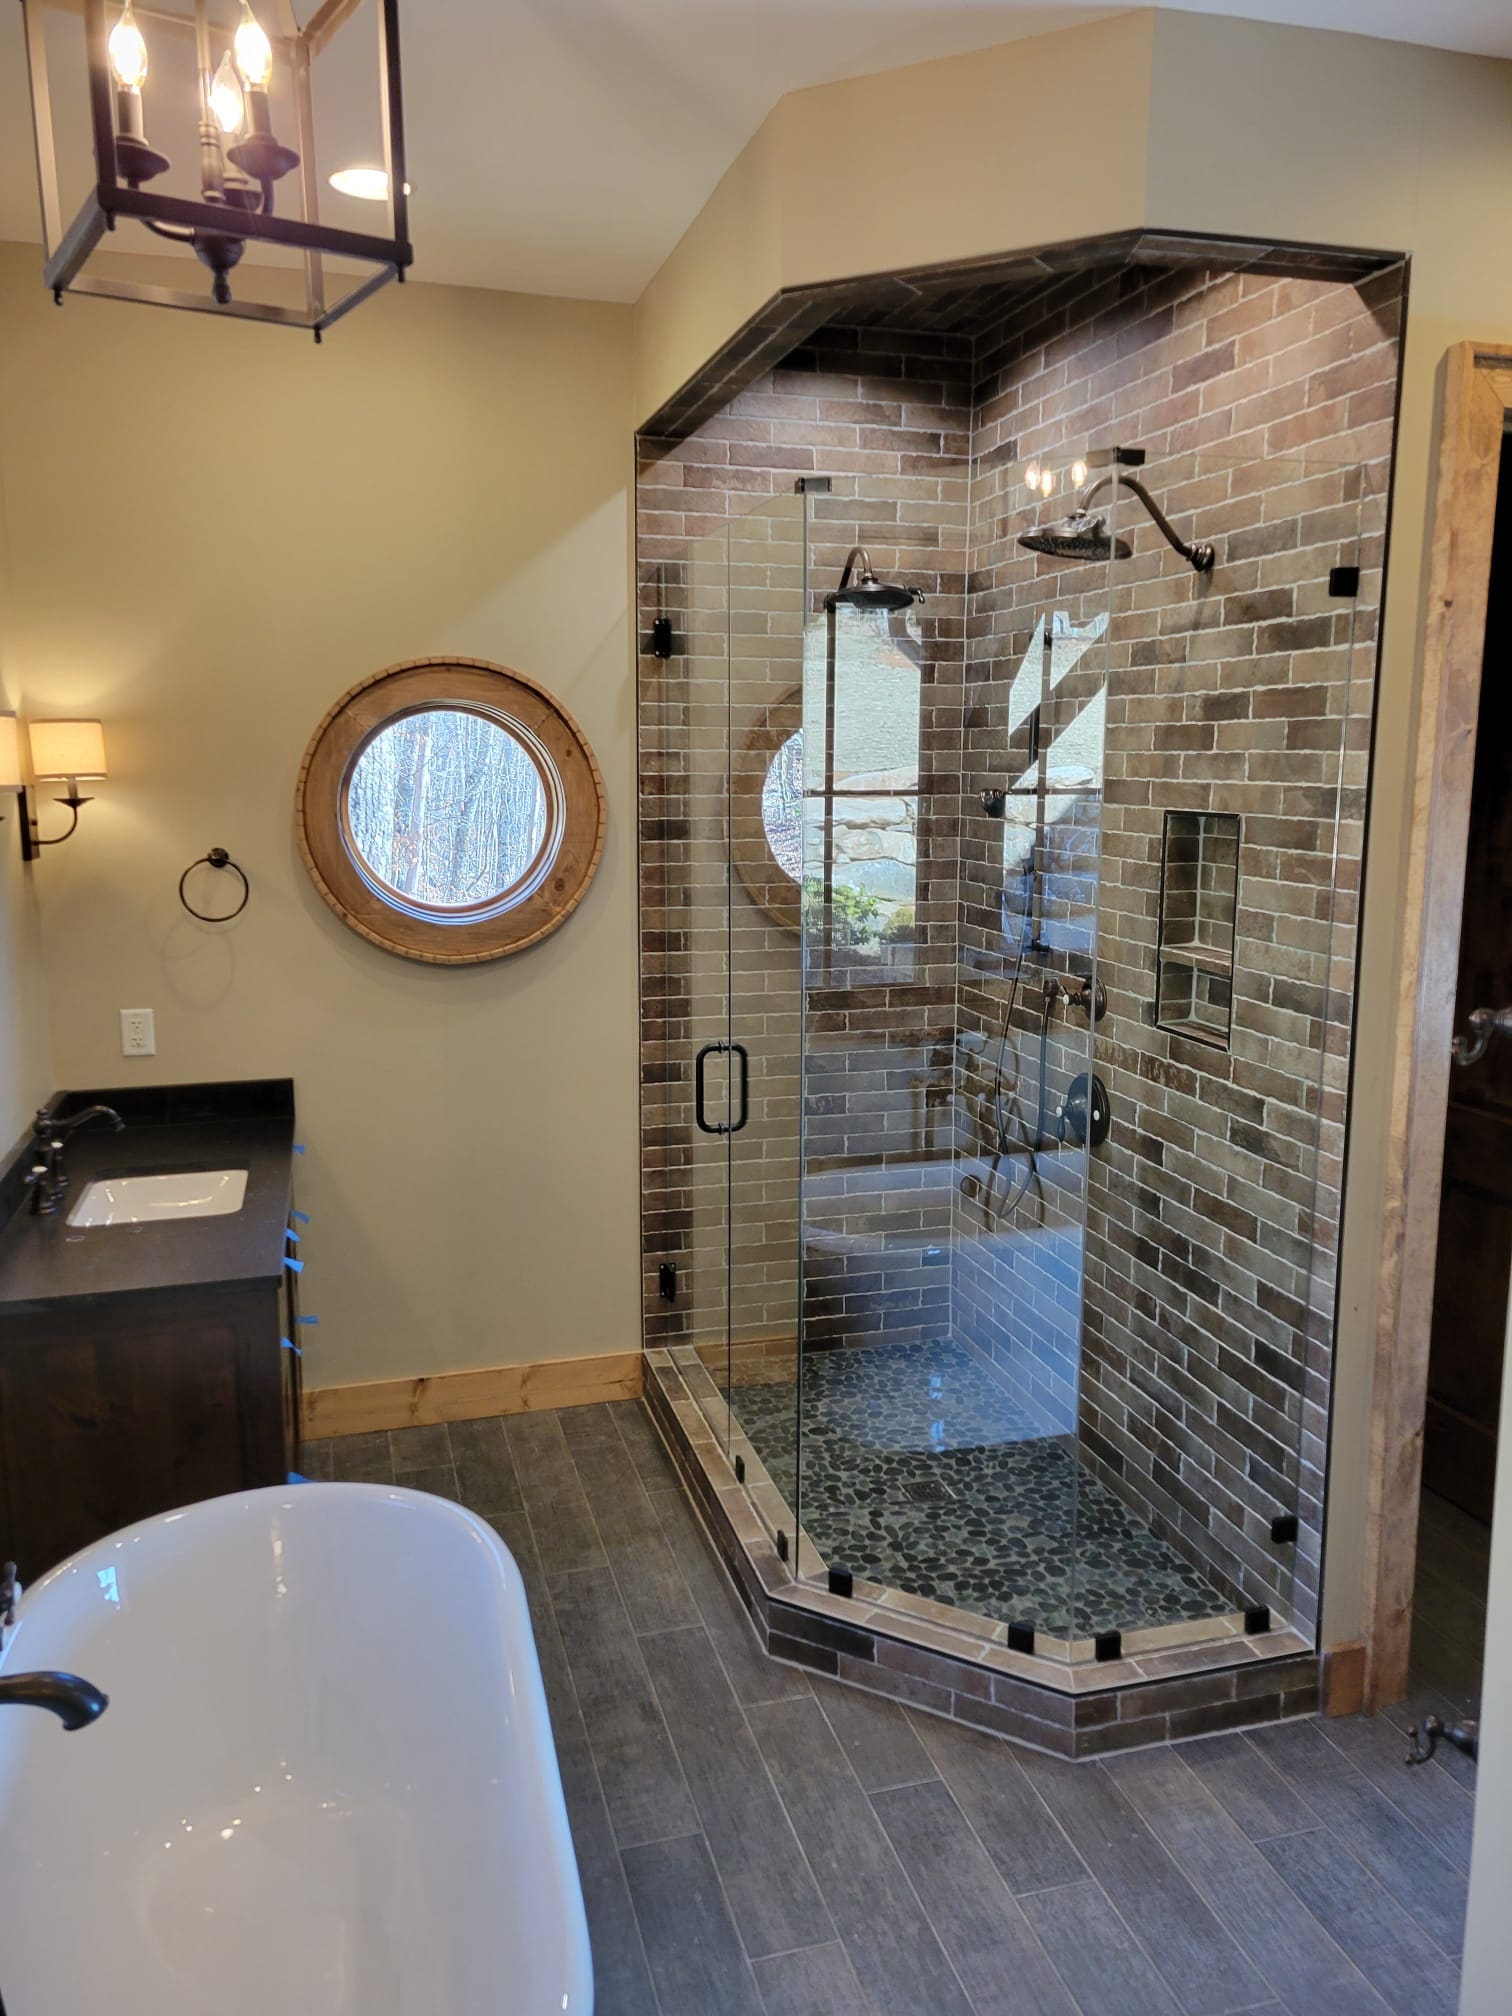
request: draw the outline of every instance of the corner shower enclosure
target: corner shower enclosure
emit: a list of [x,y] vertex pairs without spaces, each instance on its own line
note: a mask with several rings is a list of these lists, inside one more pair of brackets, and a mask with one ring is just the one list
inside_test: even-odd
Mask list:
[[[1206,272],[1106,290],[1109,327],[1150,329],[1163,285],[1171,363],[1097,326],[972,346],[953,387],[949,339],[830,329],[688,439],[651,449],[642,496],[642,581],[669,655],[642,685],[645,947],[648,1344],[662,1354],[790,1575],[922,1645],[1003,1647],[1071,1668],[1174,1648],[1251,1658],[1315,1643],[1334,1279],[1388,423],[1283,450],[1279,428],[1170,423],[1253,391],[1284,414],[1293,360],[1249,368],[1213,330],[1263,324],[1259,287]],[[1127,402],[1139,433],[1067,424],[1072,382],[1129,355],[1154,389]],[[1297,293],[1348,329],[1356,375],[1394,384],[1395,355],[1378,304],[1324,284]],[[746,441],[753,463],[809,456],[792,489],[735,469]],[[1317,405],[1306,360],[1297,403]],[[694,514],[719,484],[725,511]]]
[[[835,592],[854,540],[913,588],[896,504],[834,479],[767,502],[696,544],[688,563],[691,932],[697,1133],[691,1175],[696,1322],[678,1357],[761,1515],[808,1576],[870,1586],[879,1602],[1071,1659],[1158,1636],[1219,1637],[1291,1618],[1307,1380],[1306,1317],[1319,1251],[1314,1207],[1326,1078],[1332,880],[1344,771],[1353,599],[1336,591],[1357,559],[1359,470],[1268,458],[1263,470],[1207,452],[1141,470],[1166,508],[1201,532],[1231,525],[1210,577],[1184,566],[1117,491],[1107,499],[1108,552],[1048,558],[1025,547],[1054,485],[1118,463],[1117,453],[1078,447],[1006,473],[984,562],[946,608],[937,566],[910,607],[855,606]],[[1312,550],[1306,684],[1262,651],[1240,498],[1329,494],[1327,543]],[[1178,1232],[1173,1249],[1145,1251],[1139,1218],[1152,1211]]]

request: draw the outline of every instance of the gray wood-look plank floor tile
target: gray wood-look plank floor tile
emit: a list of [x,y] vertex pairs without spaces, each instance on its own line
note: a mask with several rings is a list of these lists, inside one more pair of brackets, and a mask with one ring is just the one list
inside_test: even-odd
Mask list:
[[1260,1849],[1398,2016],[1456,2016],[1459,1998],[1458,1970],[1350,1853],[1338,1836],[1323,1828],[1262,1842]]
[[1464,1871],[1469,1869],[1475,1804],[1469,1790],[1446,1772],[1404,1765],[1407,1746],[1399,1729],[1385,1717],[1357,1717],[1326,1720],[1318,1724],[1322,1734],[1452,1862]]
[[1181,2016],[1178,2003],[1101,1887],[1091,1880],[1063,1885],[1024,1896],[1019,1903],[1056,1969],[1069,1988],[1083,2016]]
[[725,1900],[709,1850],[701,1834],[694,1834],[625,1850],[623,1860],[663,2016],[763,2016],[760,1995]]
[[523,1498],[501,1419],[450,1424],[450,1442],[461,1502],[484,1516],[523,1511]]
[[614,1420],[644,1482],[651,1488],[662,1488],[676,1483],[676,1475],[671,1461],[643,1405],[636,1400],[609,1403],[607,1411]]
[[334,1452],[338,1444],[332,1437],[304,1441],[301,1452],[304,1475],[312,1481],[334,1481]]
[[577,1695],[617,1839],[622,1847],[696,1831],[697,1819],[666,1725],[612,1576],[606,1568],[573,1574],[552,1585],[553,1600]]
[[937,1779],[874,1794],[872,1802],[978,2016],[1077,2016],[1076,2006],[1018,1903],[1014,1900],[944,1784]]
[[651,1493],[661,1525],[739,1700],[746,1705],[788,1698],[808,1698],[809,1688],[805,1675],[768,1657],[759,1642],[751,1619],[679,1486]]
[[1293,1724],[1071,1767],[770,1661],[640,1404],[621,1404],[311,1442],[307,1475],[437,1490],[488,1516],[514,1554],[526,1587],[588,1914],[601,2016],[1055,2016],[1436,2016],[1453,2016],[1475,1768],[1455,1753],[1409,1774],[1400,1764],[1407,1719],[1473,1711],[1471,1702],[1426,1685],[1388,1720]]
[[528,1521],[521,1512],[495,1515],[492,1523],[512,1552],[524,1580],[552,1723],[555,1745],[590,1930],[598,2005],[631,2016],[656,2016],[655,1998],[622,1863],[582,1718],[566,1654]]
[[1318,1824],[1318,1817],[1279,1772],[1240,1735],[1220,1735],[1184,1745],[1184,1759],[1252,1841],[1303,1831]]
[[388,1432],[394,1475],[398,1479],[408,1472],[450,1465],[452,1458],[448,1426],[441,1424],[415,1426]]
[[698,1610],[662,1529],[657,1513],[612,1419],[606,1423],[610,1439],[584,1440],[574,1444],[573,1453],[581,1483],[633,1627],[637,1632],[661,1631],[698,1622]]
[[1184,1760],[1203,1745],[1190,1745],[1184,1750],[1154,1748],[1111,1761],[1106,1768],[1142,1818],[1224,1922],[1271,1989],[1299,2012],[1329,2012],[1329,2016],[1385,2016],[1383,2003],[1341,1949]]
[[1310,1804],[1389,1894],[1412,1915],[1446,1955],[1459,1956],[1462,1946],[1468,1880],[1391,1802],[1371,1785],[1313,1723],[1300,1722],[1255,1732],[1248,1738],[1296,1784],[1305,1784]]
[[423,1492],[455,1502],[458,1498],[457,1480],[453,1466],[449,1463],[408,1470],[398,1476],[394,1481],[408,1490]]
[[857,1980],[842,1943],[836,1942],[755,1962],[755,1973],[767,2016],[873,2016],[874,2007]]
[[769,1703],[746,1712],[861,1984],[882,2016],[970,2016],[970,2005],[880,1824],[815,1700]]
[[1084,1862],[1036,1794],[1017,1761],[1017,1753],[997,1739],[918,1713],[910,1719],[937,1768],[1014,1895],[1075,1881],[1088,1873]]
[[511,1457],[528,1508],[536,1498],[551,1500],[581,1492],[581,1485],[562,1424],[563,1415],[577,1410],[564,1410],[562,1414],[547,1412],[525,1413],[505,1417],[505,1431]]
[[388,1433],[379,1431],[372,1433],[340,1437],[335,1440],[332,1452],[332,1476],[335,1481],[393,1483],[394,1477]]
[[849,1686],[817,1680],[811,1683],[831,1727],[864,1790],[872,1792],[918,1783],[939,1776],[936,1767],[899,1704]]
[[835,1931],[784,1808],[767,1775],[757,1746],[705,1630],[699,1626],[642,1637],[640,1645],[734,1917],[752,1959],[831,1940]]
[[1099,1764],[1070,1764],[1031,1755],[1023,1764],[1026,1777],[1059,1821],[1085,1862],[1191,2016],[1227,2016],[1264,2000],[1271,1991],[1229,1933]]

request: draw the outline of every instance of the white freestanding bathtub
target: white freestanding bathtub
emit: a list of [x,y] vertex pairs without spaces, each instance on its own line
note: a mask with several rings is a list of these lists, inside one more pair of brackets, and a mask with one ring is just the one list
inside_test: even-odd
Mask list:
[[314,1484],[236,1494],[141,1523],[80,1553],[26,1592],[0,1670],[66,1669],[102,1687],[110,1704],[98,1721],[71,1733],[44,1709],[0,1705],[0,1992],[10,2016],[585,2016],[592,2006],[591,1966],[582,1900],[523,1585],[512,1557],[489,1526],[455,1505],[399,1487]]

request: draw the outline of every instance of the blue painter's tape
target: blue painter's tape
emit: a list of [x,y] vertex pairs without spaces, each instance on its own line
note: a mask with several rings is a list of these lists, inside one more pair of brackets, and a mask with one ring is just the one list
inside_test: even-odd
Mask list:
[[304,1262],[288,1255],[284,1255],[284,1266],[297,1273],[303,1272]]
[[300,1314],[296,1320],[301,1325],[318,1325],[320,1319],[318,1314]]
[[302,1357],[302,1349],[287,1338],[283,1338],[281,1341],[283,1348],[292,1352],[298,1357]]
[[306,1152],[306,1145],[302,1143],[297,1143],[293,1145],[292,1153],[303,1156]]
[[310,1482],[309,1478],[298,1472],[290,1471],[287,1478],[287,1482],[292,1485],[306,1484]]
[[296,1208],[291,1208],[291,1216],[302,1224],[306,1224],[310,1223],[309,1214]]
[[301,1235],[291,1228],[286,1228],[286,1239],[290,1240],[297,1244],[299,1243]]

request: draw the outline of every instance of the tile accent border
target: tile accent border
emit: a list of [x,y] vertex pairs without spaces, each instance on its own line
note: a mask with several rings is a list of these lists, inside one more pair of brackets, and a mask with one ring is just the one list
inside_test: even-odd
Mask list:
[[455,1371],[415,1378],[345,1384],[305,1390],[303,1401],[303,1432],[310,1439],[324,1438],[638,1398],[642,1389],[642,1353],[634,1351]]
[[906,315],[912,328],[929,329],[955,316],[963,289],[979,289],[990,312],[1003,312],[1024,296],[1067,276],[1112,272],[1127,267],[1210,267],[1226,271],[1354,283],[1401,262],[1404,251],[1280,244],[1240,237],[1151,230],[1128,230],[994,255],[781,290],[734,332],[713,356],[639,428],[640,434],[669,442],[685,438],[827,322]]
[[859,1595],[844,1599],[798,1581],[779,1555],[768,1526],[753,1508],[668,1350],[647,1351],[643,1402],[769,1656],[1065,1758],[1078,1759],[1314,1714],[1318,1705],[1319,1658],[1306,1641],[1291,1631],[1174,1648],[1098,1664],[1071,1666],[980,1641]]

